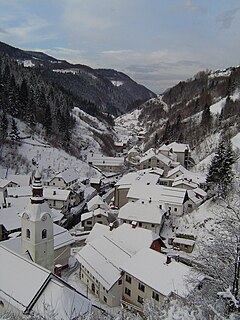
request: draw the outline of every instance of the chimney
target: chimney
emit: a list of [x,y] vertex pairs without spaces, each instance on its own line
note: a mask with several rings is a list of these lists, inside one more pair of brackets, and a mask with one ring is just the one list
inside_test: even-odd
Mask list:
[[131,224],[133,229],[135,229],[137,226],[137,222],[136,221],[132,221],[132,223]]
[[109,230],[112,231],[114,227],[112,222],[111,224],[110,222],[109,226]]
[[178,255],[175,256],[175,261],[178,262],[180,262],[180,256]]
[[167,257],[166,264],[170,264],[171,262],[171,256],[167,255]]

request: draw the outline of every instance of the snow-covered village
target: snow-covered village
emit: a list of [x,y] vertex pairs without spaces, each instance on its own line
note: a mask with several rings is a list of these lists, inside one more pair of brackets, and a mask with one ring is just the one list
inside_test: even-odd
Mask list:
[[[151,4],[145,0],[121,1],[93,0],[85,1],[42,1],[34,6],[27,1],[21,4],[5,0],[1,3],[0,46],[0,320],[223,320],[240,320],[240,91],[239,42],[234,31],[240,22],[238,8],[233,0],[211,5],[202,0],[168,2],[153,0]],[[145,48],[139,46],[140,35]],[[209,55],[201,47],[209,47]]]

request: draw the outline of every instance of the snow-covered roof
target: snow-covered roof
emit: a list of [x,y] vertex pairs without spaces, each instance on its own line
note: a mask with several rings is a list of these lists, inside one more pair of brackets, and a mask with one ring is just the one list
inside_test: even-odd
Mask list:
[[58,225],[54,224],[53,225],[54,243],[54,250],[56,250],[60,248],[71,244],[75,242],[74,238],[73,238],[68,230]]
[[126,204],[122,207],[120,208],[118,218],[125,220],[144,222],[156,224],[161,224],[164,212],[163,211],[156,202],[154,203],[150,203],[147,201],[139,201],[135,202],[130,202]]
[[149,230],[137,227],[135,228],[128,224],[122,224],[117,228],[110,231],[110,228],[106,226],[101,226],[96,223],[87,240],[87,245],[80,250],[76,256],[79,262],[84,265],[99,282],[108,290],[112,287],[112,285],[121,277],[121,271],[119,267],[123,262],[127,260],[138,251],[145,247],[150,247],[155,239],[159,239],[159,236],[153,232]]
[[81,221],[84,221],[90,218],[100,215],[107,217],[108,217],[108,212],[106,212],[106,210],[99,208],[96,209],[89,212],[83,213],[81,216]]
[[194,182],[188,179],[182,177],[178,178],[180,177],[176,178],[172,184],[172,187],[176,187],[180,185],[183,185],[189,187],[193,189],[199,187],[197,186],[199,185]]
[[87,159],[88,163],[91,163],[96,166],[123,166],[124,164],[124,157],[106,157],[100,154],[90,154]]
[[129,224],[125,223],[124,223],[117,228],[112,230],[108,235],[109,238],[123,248],[132,254],[134,254],[144,247],[149,247],[151,246],[153,241],[159,239],[159,236],[155,233],[153,231],[138,227],[134,228]]
[[13,182],[10,180],[4,179],[0,179],[0,188],[6,188],[4,187],[9,186],[7,185]]
[[21,220],[16,209],[10,207],[2,210],[0,210],[0,225],[3,225],[7,231],[9,231],[22,228],[21,227]]
[[[0,254],[1,258],[0,271],[0,296],[9,303],[22,312],[27,311],[30,306],[35,311],[41,314],[42,316],[45,315],[44,308],[46,303],[50,303],[49,304],[55,313],[55,317],[57,320],[64,319],[69,315],[73,316],[82,315],[90,310],[92,306],[91,302],[70,285],[66,285],[64,281],[54,275],[48,270],[23,257],[0,245]],[[31,276],[31,281],[26,281],[30,274]]]
[[120,247],[110,239],[105,236],[101,236],[103,237],[97,238],[90,242],[77,253],[76,257],[81,264],[86,267],[89,272],[108,290],[112,287],[117,280],[121,277],[121,271],[119,267],[121,263],[125,261],[131,257],[130,253]]
[[169,171],[167,175],[167,177],[170,177],[175,174],[179,172],[183,173],[182,174],[188,171],[186,168],[181,165],[178,165],[178,166],[170,170]]
[[100,206],[100,208],[107,210],[109,209],[109,208],[106,202],[104,202],[101,196],[97,195],[91,199],[87,204],[88,211],[92,211],[93,210],[97,207]]
[[155,185],[158,181],[159,180],[159,176],[154,174],[149,173],[147,170],[139,170],[141,171],[133,172],[129,173],[123,176],[120,180],[116,182],[115,186],[132,185],[130,184],[137,183]]
[[21,217],[26,213],[31,221],[41,221],[43,215],[47,213],[52,219],[52,212],[48,205],[44,202],[45,203],[30,203],[25,209],[21,214],[20,212],[20,217]]
[[136,171],[140,174],[144,173],[144,171],[146,175],[146,173],[155,174],[161,176],[163,175],[164,171],[163,169],[156,167],[151,167],[153,168],[149,168]]
[[186,190],[184,189],[172,187],[167,187],[160,185],[146,185],[145,184],[144,189],[141,184],[134,183],[128,191],[127,198],[146,200],[148,200],[151,198],[152,201],[158,201],[163,203],[182,204],[184,203],[185,198],[186,194]]
[[177,244],[182,244],[190,246],[193,246],[195,243],[195,241],[190,239],[180,238],[176,237],[178,238],[174,238],[173,241],[173,245],[174,243]]
[[166,156],[160,153],[156,154],[154,150],[151,149],[145,153],[147,154],[145,155],[141,158],[139,163],[141,164],[141,163],[145,162],[145,161],[150,159],[153,158],[153,157],[162,162],[168,166],[172,163],[172,160]]
[[23,187],[24,186],[29,186],[30,184],[31,179],[31,175],[15,174],[17,175],[9,175],[8,174],[7,179],[17,184],[18,185]]
[[86,243],[90,242],[97,238],[102,237],[100,236],[106,235],[111,232],[109,226],[104,225],[102,224],[96,223],[93,227],[91,231],[86,239]]
[[45,187],[43,190],[43,197],[46,199],[50,200],[54,200],[67,201],[70,195],[70,190],[63,190],[56,188],[48,187],[50,188]]
[[64,183],[69,183],[73,181],[78,179],[79,178],[79,174],[74,170],[72,169],[68,169],[64,171],[57,174],[55,177],[60,178],[61,178],[66,182]]
[[32,188],[29,186],[25,186],[21,187],[21,186],[19,187],[8,187],[7,189],[7,193],[8,197],[30,197],[32,194]]
[[157,150],[161,152],[162,151],[168,151],[166,152],[170,151],[171,147],[170,149],[166,144],[164,144]]
[[148,248],[144,248],[135,255],[130,259],[121,265],[121,269],[139,280],[139,281],[153,289],[155,291],[167,297],[174,293],[183,298],[187,297],[191,291],[194,287],[193,285],[189,285],[186,281],[189,277],[191,268],[183,264],[172,259],[172,261],[168,264],[166,264],[166,255],[163,254]]
[[190,148],[188,144],[179,143],[175,142],[171,142],[173,143],[168,144],[168,147],[174,151],[172,152],[182,153],[186,151],[184,150],[190,150]]

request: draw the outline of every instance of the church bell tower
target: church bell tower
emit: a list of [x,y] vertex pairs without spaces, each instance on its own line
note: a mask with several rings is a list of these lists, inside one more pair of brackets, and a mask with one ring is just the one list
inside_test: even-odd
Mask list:
[[43,187],[40,172],[36,170],[33,181],[31,202],[25,210],[21,215],[21,221],[22,229],[21,238],[22,254],[27,255],[35,262],[40,265],[52,271],[53,271],[54,267],[54,250],[53,229],[53,225],[52,214],[51,210],[45,202],[43,196]]

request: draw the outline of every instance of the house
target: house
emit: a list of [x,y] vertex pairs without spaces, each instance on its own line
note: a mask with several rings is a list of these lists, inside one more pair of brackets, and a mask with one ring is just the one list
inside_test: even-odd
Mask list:
[[87,160],[89,165],[92,165],[100,170],[104,172],[113,172],[115,173],[122,172],[123,169],[125,164],[125,161],[123,157],[107,157],[100,154],[95,154],[93,153],[89,155]]
[[62,189],[66,189],[78,181],[80,175],[75,171],[72,169],[68,169],[55,175],[51,180],[47,182],[47,186],[56,187],[54,188]]
[[95,209],[101,208],[103,210],[107,210],[105,211],[109,210],[109,207],[107,203],[103,200],[101,196],[97,195],[95,196],[91,199],[91,200],[87,202],[87,208],[89,212],[92,211],[97,210]]
[[31,314],[50,319],[52,312],[54,312],[54,317],[56,320],[76,318],[93,312],[98,312],[98,309],[85,296],[61,279],[45,268],[29,260],[22,256],[15,253],[2,245],[0,245],[0,254],[1,258],[0,271],[0,302],[2,311],[12,312],[16,317]]
[[68,190],[70,190],[70,206],[72,207],[76,206],[81,203],[84,199],[84,191],[86,188],[86,186],[82,183],[78,181],[69,187],[68,186]]
[[115,187],[115,196],[114,194],[115,207],[120,208],[128,202],[127,197],[128,192],[131,187],[133,183],[138,183],[142,185],[142,189],[146,185],[156,185],[160,179],[159,174],[149,173],[149,170],[154,170],[151,168],[149,169],[129,173],[123,176],[120,180],[116,182]]
[[[159,251],[161,250],[161,245],[159,236],[149,230],[138,228],[134,225],[124,224],[115,229],[109,228],[101,225],[100,226],[100,232],[94,231],[99,228],[98,224],[96,224],[90,233],[91,240],[87,242],[86,246],[79,250],[76,256],[80,264],[80,270],[79,272],[80,278],[90,291],[98,297],[100,301],[106,303],[109,307],[119,306],[122,298],[122,273],[120,267],[124,262],[128,260],[141,249],[145,247],[152,248]],[[106,227],[108,230],[105,234]],[[95,236],[91,236],[92,232]]]
[[186,168],[188,168],[190,158],[191,154],[190,146],[187,144],[179,143],[175,142],[173,142],[167,145],[167,146],[171,151],[177,155],[177,161]]
[[173,239],[173,248],[179,250],[184,251],[188,253],[192,253],[195,244],[195,240],[183,238],[181,237],[177,237]]
[[[185,300],[194,289],[196,285],[187,283],[186,280],[190,275],[191,268],[188,266],[178,261],[178,256],[176,260],[159,252],[157,252],[146,247],[139,251],[129,259],[124,262],[121,266],[121,268],[124,273],[122,277],[123,281],[123,295],[122,304],[131,307],[137,311],[141,311],[144,301],[149,301],[153,299],[157,306],[167,298],[174,297],[178,297]],[[199,280],[196,275],[196,283],[199,283],[200,279]]]
[[10,187],[16,187],[18,186],[17,183],[12,182],[11,180],[4,179],[0,179],[0,193],[1,191],[6,199],[7,195],[7,188]]
[[81,216],[81,225],[84,229],[84,231],[90,231],[96,223],[97,223],[105,225],[109,225],[110,220],[109,217],[109,212],[101,208],[98,208],[89,212],[83,213]]
[[140,200],[135,202],[130,202],[121,207],[119,211],[118,218],[120,224],[127,223],[131,224],[134,220],[136,222],[138,227],[140,227],[151,230],[159,235],[163,225],[165,214],[165,210],[161,209],[160,208],[158,203],[154,202],[144,201]]
[[173,160],[164,155],[160,153],[156,153],[156,150],[152,149],[149,149],[145,154],[139,161],[138,165],[137,163],[137,168],[140,170],[155,167],[161,168],[164,171],[165,175],[169,172],[168,171],[176,165]]
[[7,178],[9,180],[13,183],[20,187],[23,187],[30,186],[32,182],[32,178],[31,174],[26,175],[20,174],[16,174],[14,175],[8,175]]
[[53,208],[58,210],[62,212],[60,213],[66,214],[68,211],[70,207],[71,201],[70,197],[71,191],[69,190],[64,190],[56,188],[50,188],[45,187],[43,190],[43,196],[46,201],[46,202],[50,208]]
[[99,192],[102,184],[102,179],[100,178],[91,178],[90,181],[90,185],[94,188]]
[[178,216],[182,216],[183,214],[188,212],[188,206],[189,200],[187,190],[179,188],[167,187],[160,185],[145,185],[144,189],[141,184],[136,183],[131,185],[131,187],[128,192],[127,197],[128,202],[134,202],[139,200],[143,200],[157,202],[164,208],[164,207],[169,211],[173,226],[175,225],[175,218]]

